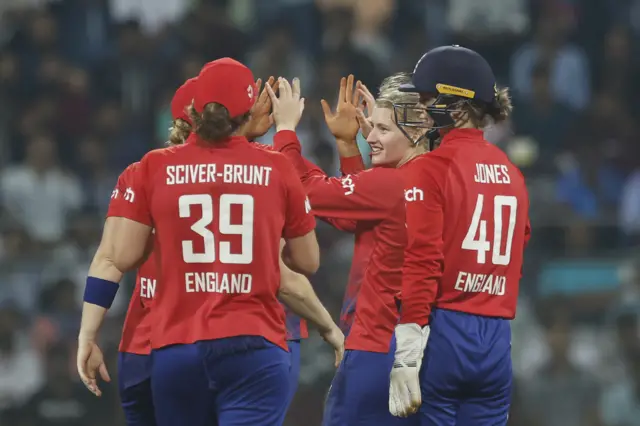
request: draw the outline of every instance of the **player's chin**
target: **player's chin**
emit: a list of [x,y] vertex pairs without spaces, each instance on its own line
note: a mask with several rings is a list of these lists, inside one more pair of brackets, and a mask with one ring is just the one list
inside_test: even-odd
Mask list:
[[389,158],[385,155],[385,151],[383,150],[379,150],[381,151],[376,151],[371,153],[370,157],[372,166],[377,167],[381,167],[388,166],[390,162]]
[[395,168],[399,160],[391,158],[387,155],[385,151],[377,151],[379,152],[372,153],[370,159],[371,157],[371,163],[373,167],[388,167]]

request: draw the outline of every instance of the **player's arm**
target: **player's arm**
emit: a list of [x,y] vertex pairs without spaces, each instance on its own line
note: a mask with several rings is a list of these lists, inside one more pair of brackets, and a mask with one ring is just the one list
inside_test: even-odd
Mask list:
[[309,203],[301,183],[296,177],[291,165],[284,158],[277,156],[277,167],[283,175],[283,181],[285,185],[286,197],[285,223],[282,236],[286,243],[283,253],[283,257],[287,262],[287,266],[297,272],[305,274],[312,274],[316,272],[319,266],[320,251],[315,232],[315,219],[310,210]]
[[152,237],[152,231],[153,227],[147,194],[146,184],[149,180],[149,163],[154,154],[153,150],[143,158],[132,175],[128,186],[125,190],[125,195],[112,215],[121,219],[117,221],[113,234],[113,263],[116,268],[124,272],[130,271],[141,265],[144,261],[149,251],[149,241]]
[[400,324],[416,324],[421,327],[428,324],[431,307],[435,301],[440,281],[443,271],[443,226],[444,206],[442,181],[446,174],[446,165],[440,157],[432,156],[410,165],[405,174],[406,188],[417,188],[422,190],[424,194],[423,200],[406,201],[406,225],[408,242],[404,254],[403,275],[401,297]]
[[340,178],[328,177],[322,173],[312,171],[305,173],[306,167],[300,151],[300,145],[294,132],[282,131],[277,133],[274,139],[274,144],[277,150],[284,153],[302,177],[302,181],[316,216],[321,217],[355,220],[379,220],[388,216],[390,211],[399,203],[403,201],[403,184],[397,170],[381,168],[368,170]]
[[443,269],[443,202],[441,178],[446,176],[446,170],[438,156],[426,156],[409,164],[403,172],[406,179],[406,189],[416,188],[423,192],[423,200],[416,197],[406,197],[406,215],[407,245],[405,249],[401,293],[400,319],[395,328],[396,348],[390,379],[389,409],[392,414],[398,416],[405,416],[419,409],[421,402],[418,376],[421,366],[423,354],[430,334],[429,315],[436,296]]
[[106,220],[104,226],[101,241],[90,265],[86,282],[82,316],[79,338],[94,340],[101,326],[107,310],[111,305],[119,287],[119,283],[124,273],[113,265],[113,234],[117,221],[121,219],[114,216],[123,201],[126,189],[129,185],[129,180],[138,164],[134,163],[125,169],[120,176],[112,193]]
[[342,359],[344,352],[344,335],[340,329],[335,323],[326,309],[318,298],[309,281],[305,276],[297,273],[288,268],[281,259],[280,263],[281,281],[279,293],[280,300],[292,311],[299,316],[315,326],[324,340],[328,342],[334,348],[336,356],[335,365],[337,367]]
[[[338,366],[342,358],[344,350],[344,336],[343,334],[317,296],[307,277],[292,271],[280,258],[280,269],[281,277],[279,293],[280,300],[293,312],[315,326],[325,341],[332,345],[336,353],[336,367]],[[281,243],[281,251],[284,246],[284,240]]]
[[351,156],[340,156],[340,170],[343,176],[358,173],[366,169],[361,155],[358,149],[358,154]]
[[[316,215],[316,217],[337,229],[344,232],[354,233],[356,229],[357,224],[356,220],[343,219],[320,216]],[[345,159],[344,166],[341,157],[341,170],[344,175],[364,170],[364,165],[360,156],[359,158],[358,156],[359,162],[353,158],[349,158]],[[323,170],[310,161],[303,157],[303,160],[307,168],[307,175],[326,176]],[[359,165],[363,165],[360,169]]]
[[[105,222],[101,241],[89,268],[82,313],[81,325],[79,335],[81,339],[95,340],[100,329],[106,313],[116,295],[123,272],[116,268],[112,261],[112,256],[113,244],[112,240],[115,223],[120,218],[108,217]],[[94,289],[91,287],[98,285],[105,287],[101,289]]]
[[[317,327],[321,332],[325,332],[337,326],[326,309],[322,304],[315,293],[307,277],[290,269],[281,258],[279,268],[280,266],[281,279],[280,283],[279,296],[284,304],[288,307],[297,315],[308,321]],[[286,242],[282,239],[280,249],[283,250]]]
[[86,282],[80,329],[78,337],[78,343],[77,366],[79,375],[89,390],[97,396],[102,395],[96,380],[97,372],[106,381],[111,381],[100,349],[97,344],[97,336],[104,320],[106,312],[110,308],[119,287],[119,283],[123,275],[123,270],[117,267],[114,261],[115,249],[114,238],[122,218],[118,217],[118,210],[122,208],[122,204],[127,202],[124,196],[125,192],[128,187],[128,178],[133,172],[134,164],[122,173],[112,194],[110,205],[100,244],[90,266]]

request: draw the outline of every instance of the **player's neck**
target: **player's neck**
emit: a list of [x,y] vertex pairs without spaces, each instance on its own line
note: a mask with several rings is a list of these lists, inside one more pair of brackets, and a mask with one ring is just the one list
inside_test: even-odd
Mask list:
[[401,167],[403,165],[419,155],[423,154],[423,153],[427,152],[426,148],[422,145],[418,145],[409,150],[409,151],[398,163],[396,167],[397,168]]

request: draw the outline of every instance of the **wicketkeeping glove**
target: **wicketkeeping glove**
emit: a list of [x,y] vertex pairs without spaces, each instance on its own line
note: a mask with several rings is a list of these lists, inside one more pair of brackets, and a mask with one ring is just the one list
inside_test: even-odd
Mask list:
[[421,393],[419,375],[424,351],[429,337],[430,329],[428,325],[422,328],[417,324],[400,324],[395,327],[396,347],[395,358],[390,377],[389,402],[389,410],[392,415],[400,417],[405,417],[414,413],[419,410],[421,403]]

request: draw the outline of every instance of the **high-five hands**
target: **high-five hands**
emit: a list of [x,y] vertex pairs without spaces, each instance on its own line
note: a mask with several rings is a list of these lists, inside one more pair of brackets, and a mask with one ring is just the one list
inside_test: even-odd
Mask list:
[[358,131],[360,127],[357,120],[358,114],[357,109],[359,93],[354,91],[354,76],[350,75],[346,78],[342,78],[340,84],[340,88],[335,112],[332,112],[330,107],[327,101],[322,98],[321,103],[324,115],[325,121],[331,132],[336,139],[348,143],[355,142]]
[[301,98],[300,80],[297,78],[293,78],[293,84],[290,84],[286,79],[279,77],[278,95],[276,95],[274,89],[267,84],[265,87],[271,100],[272,108],[272,114],[276,127],[276,131],[288,130],[295,131],[304,110],[304,98]]
[[262,80],[258,79],[256,82],[257,91],[260,93],[258,98],[252,109],[250,123],[247,132],[247,137],[249,140],[253,140],[266,134],[274,122],[271,114],[272,102],[266,87],[270,87],[274,91],[278,90],[279,83],[272,75],[267,81],[264,89],[261,90]]
[[371,118],[375,104],[375,98],[364,84],[360,80],[356,84],[356,91],[359,98],[357,106],[357,118],[360,129],[364,137],[367,138],[374,127],[371,122]]

